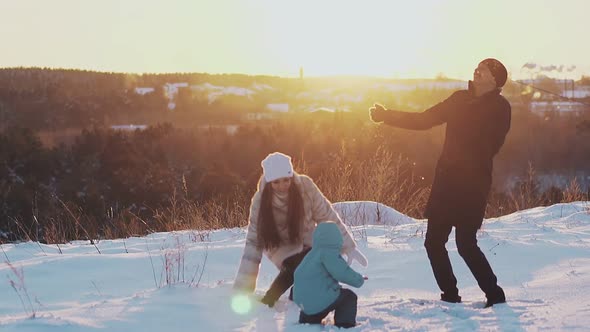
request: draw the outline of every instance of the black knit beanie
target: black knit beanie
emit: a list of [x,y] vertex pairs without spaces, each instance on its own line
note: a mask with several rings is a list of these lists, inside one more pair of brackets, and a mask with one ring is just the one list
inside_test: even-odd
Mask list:
[[499,88],[503,86],[506,82],[507,78],[507,71],[505,67],[501,62],[496,59],[492,58],[488,58],[484,60],[481,63],[486,65],[490,70],[496,82],[496,86]]

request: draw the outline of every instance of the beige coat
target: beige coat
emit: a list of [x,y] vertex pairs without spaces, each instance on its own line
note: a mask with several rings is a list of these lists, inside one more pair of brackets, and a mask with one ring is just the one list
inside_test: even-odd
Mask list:
[[302,251],[303,247],[312,247],[312,236],[317,224],[326,221],[333,221],[337,224],[343,236],[344,244],[341,253],[345,254],[356,248],[356,244],[347,228],[342,222],[339,216],[332,206],[330,202],[320,191],[311,178],[304,175],[294,174],[294,182],[298,187],[302,195],[304,208],[304,219],[301,229],[302,235],[299,242],[294,244],[288,243],[288,226],[285,218],[275,218],[279,235],[282,240],[279,247],[267,251],[258,245],[257,233],[258,213],[261,201],[262,191],[266,183],[263,177],[260,181],[257,190],[251,201],[249,220],[245,246],[238,271],[234,283],[234,288],[246,291],[254,291],[263,252],[280,270],[284,260],[289,257]]

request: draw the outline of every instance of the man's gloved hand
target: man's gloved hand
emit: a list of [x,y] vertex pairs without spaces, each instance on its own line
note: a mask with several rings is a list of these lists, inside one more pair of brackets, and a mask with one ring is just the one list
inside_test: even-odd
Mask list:
[[347,262],[350,266],[351,265],[353,260],[355,260],[364,267],[368,267],[368,262],[366,257],[357,249],[359,248],[356,248],[351,251],[347,253],[346,252],[347,258]]
[[377,123],[382,122],[385,120],[385,113],[387,112],[386,108],[382,105],[378,103],[374,103],[373,107],[369,108],[370,117],[372,121]]

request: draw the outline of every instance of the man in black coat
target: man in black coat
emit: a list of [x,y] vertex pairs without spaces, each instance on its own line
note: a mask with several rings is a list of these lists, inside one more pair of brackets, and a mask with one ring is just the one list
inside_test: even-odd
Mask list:
[[406,129],[424,130],[446,123],[446,132],[443,150],[437,163],[431,192],[425,212],[428,222],[425,246],[437,284],[442,291],[441,300],[449,302],[461,302],[455,278],[445,245],[453,226],[455,227],[457,249],[476,279],[487,299],[486,307],[506,301],[504,291],[497,284],[497,279],[484,255],[477,244],[476,234],[483,221],[487,199],[491,187],[493,159],[503,144],[510,126],[511,112],[510,104],[500,93],[507,79],[507,71],[503,64],[495,59],[490,58],[482,61],[475,70],[468,89],[457,91],[445,100],[421,113],[412,113],[385,109],[381,104],[375,104],[370,110],[371,120]]

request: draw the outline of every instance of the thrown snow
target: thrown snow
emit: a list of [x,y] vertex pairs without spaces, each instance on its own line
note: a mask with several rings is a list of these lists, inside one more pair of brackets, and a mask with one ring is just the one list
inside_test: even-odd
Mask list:
[[[314,331],[337,331],[332,325],[322,327],[297,324],[298,308],[283,296],[275,308],[271,309],[254,302],[251,311],[241,316],[230,310],[231,287],[244,244],[245,228],[202,232],[192,231],[157,233],[144,237],[100,241],[94,246],[83,240],[57,246],[30,242],[2,245],[0,255],[6,263],[0,264],[0,272],[5,276],[0,283],[0,331]],[[423,246],[426,225],[423,220],[414,220],[384,205],[373,202],[347,202],[334,205],[352,229],[360,249],[369,259],[369,267],[365,269],[355,263],[353,267],[370,278],[364,286],[354,291],[359,295],[358,326],[348,331],[556,331],[586,331],[590,323],[590,202],[580,202],[536,208],[486,220],[478,236],[480,245],[490,262],[507,294],[508,303],[484,309],[484,297],[471,274],[457,253],[453,232],[447,245],[464,303],[451,304],[438,301],[439,294]],[[265,258],[261,266],[256,295],[262,295],[277,274],[276,268]]]

